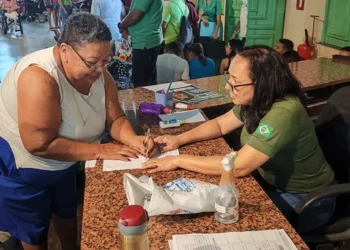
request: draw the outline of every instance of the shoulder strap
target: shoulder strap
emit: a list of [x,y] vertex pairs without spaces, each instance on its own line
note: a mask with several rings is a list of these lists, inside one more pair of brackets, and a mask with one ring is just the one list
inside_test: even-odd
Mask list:
[[[185,16],[180,7],[175,1],[171,1],[172,4],[173,2],[176,6],[177,4],[177,6],[182,14],[182,16]],[[187,7],[186,4],[185,6]]]

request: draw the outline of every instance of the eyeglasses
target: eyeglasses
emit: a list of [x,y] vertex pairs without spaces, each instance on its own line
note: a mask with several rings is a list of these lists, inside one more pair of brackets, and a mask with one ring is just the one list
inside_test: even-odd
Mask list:
[[254,83],[253,82],[249,83],[239,84],[234,84],[234,85],[230,83],[229,78],[230,80],[230,75],[228,71],[225,71],[224,74],[226,83],[227,83],[230,88],[229,92],[230,90],[232,93],[235,89],[237,91],[239,90],[236,88],[241,87],[252,85],[254,85]]
[[74,46],[69,45],[69,46],[78,56],[81,60],[87,67],[88,68],[92,70],[96,70],[100,68],[107,68],[111,65],[112,65],[114,61],[113,60],[113,59],[107,62],[106,64],[100,65],[96,63],[91,63],[87,61],[72,47]]

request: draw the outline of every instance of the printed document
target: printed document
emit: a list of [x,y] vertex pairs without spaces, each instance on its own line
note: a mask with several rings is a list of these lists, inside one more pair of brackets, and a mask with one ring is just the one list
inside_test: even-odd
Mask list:
[[267,230],[263,231],[232,232],[225,233],[209,234],[194,234],[174,235],[172,238],[172,249],[175,250],[298,250],[297,248],[284,230]]

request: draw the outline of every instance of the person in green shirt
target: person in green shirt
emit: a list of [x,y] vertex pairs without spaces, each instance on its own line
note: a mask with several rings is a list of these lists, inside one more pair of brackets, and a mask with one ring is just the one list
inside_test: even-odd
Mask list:
[[[230,95],[235,106],[233,110],[213,120],[207,122],[185,133],[174,136],[167,135],[156,138],[156,142],[165,146],[162,150],[171,150],[186,144],[216,138],[230,133],[238,128],[242,128],[241,139],[242,148],[237,152],[237,156],[234,162],[234,176],[243,177],[255,172],[270,186],[270,197],[284,214],[288,218],[301,199],[309,193],[332,184],[334,180],[334,174],[321,151],[312,121],[308,116],[305,98],[301,91],[300,84],[291,71],[288,65],[278,53],[271,48],[263,46],[254,46],[246,48],[235,56],[228,71],[226,88]],[[205,174],[219,175],[223,170],[221,164],[222,156],[216,156],[206,157],[200,156],[181,155],[157,159],[151,159],[142,166],[151,173],[181,168]],[[327,222],[332,217],[335,199],[324,199],[310,209],[306,217],[300,218],[300,231],[313,229]],[[287,207],[277,201],[274,197],[282,198]]]
[[177,40],[180,33],[180,30],[182,18],[184,16],[187,18],[189,14],[189,10],[187,6],[184,2],[183,0],[170,0],[166,2],[163,12],[163,22],[162,26],[164,34],[164,38],[165,42],[166,45],[176,41]]
[[73,10],[72,5],[72,1],[70,0],[58,0],[58,2],[60,6],[59,13],[61,25],[60,23],[60,32],[62,32],[64,24],[69,16],[71,15]]
[[217,39],[219,35],[219,31],[221,27],[221,16],[223,13],[221,0],[198,0],[196,7],[199,17],[199,21],[203,23],[205,27],[208,27],[210,22],[214,22],[216,23],[214,31],[212,35],[213,39]]
[[132,78],[134,86],[136,87],[156,84],[157,71],[156,70],[156,63],[157,59],[163,39],[161,24],[162,24],[162,16],[164,0],[133,0],[131,4],[129,13],[118,25],[121,34],[128,30],[132,40],[133,55],[132,64]]

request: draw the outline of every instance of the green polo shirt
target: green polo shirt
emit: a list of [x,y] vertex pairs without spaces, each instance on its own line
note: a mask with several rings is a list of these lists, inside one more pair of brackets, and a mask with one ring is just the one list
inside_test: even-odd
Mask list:
[[189,10],[187,6],[184,2],[183,0],[170,0],[165,6],[163,12],[163,21],[167,23],[167,26],[164,39],[165,39],[165,44],[168,44],[177,40],[178,37],[180,32],[181,22],[183,16],[188,17],[189,13]]
[[132,47],[135,49],[150,49],[155,47],[161,44],[163,39],[162,30],[161,26],[162,20],[163,5],[164,1],[162,0],[133,0],[131,5],[130,10],[138,10],[144,13],[143,17],[136,23],[127,28],[132,39]]
[[196,9],[197,13],[200,9],[203,10],[203,17],[207,18],[209,22],[216,22],[217,18],[217,15],[222,15],[223,13],[221,0],[210,0],[208,4],[207,1],[208,0],[198,0],[196,7]]
[[[326,187],[332,183],[334,179],[334,175],[333,171],[327,162],[320,148],[313,124],[306,111],[298,98],[290,96],[274,104],[271,109],[262,119],[257,129],[253,134],[249,134],[244,125],[241,136],[241,141],[242,145],[249,145],[271,158],[261,167],[258,170],[262,177],[269,183],[278,189],[292,193],[307,193],[322,187]],[[240,113],[240,106],[234,106],[233,111],[238,119],[242,120]]]

